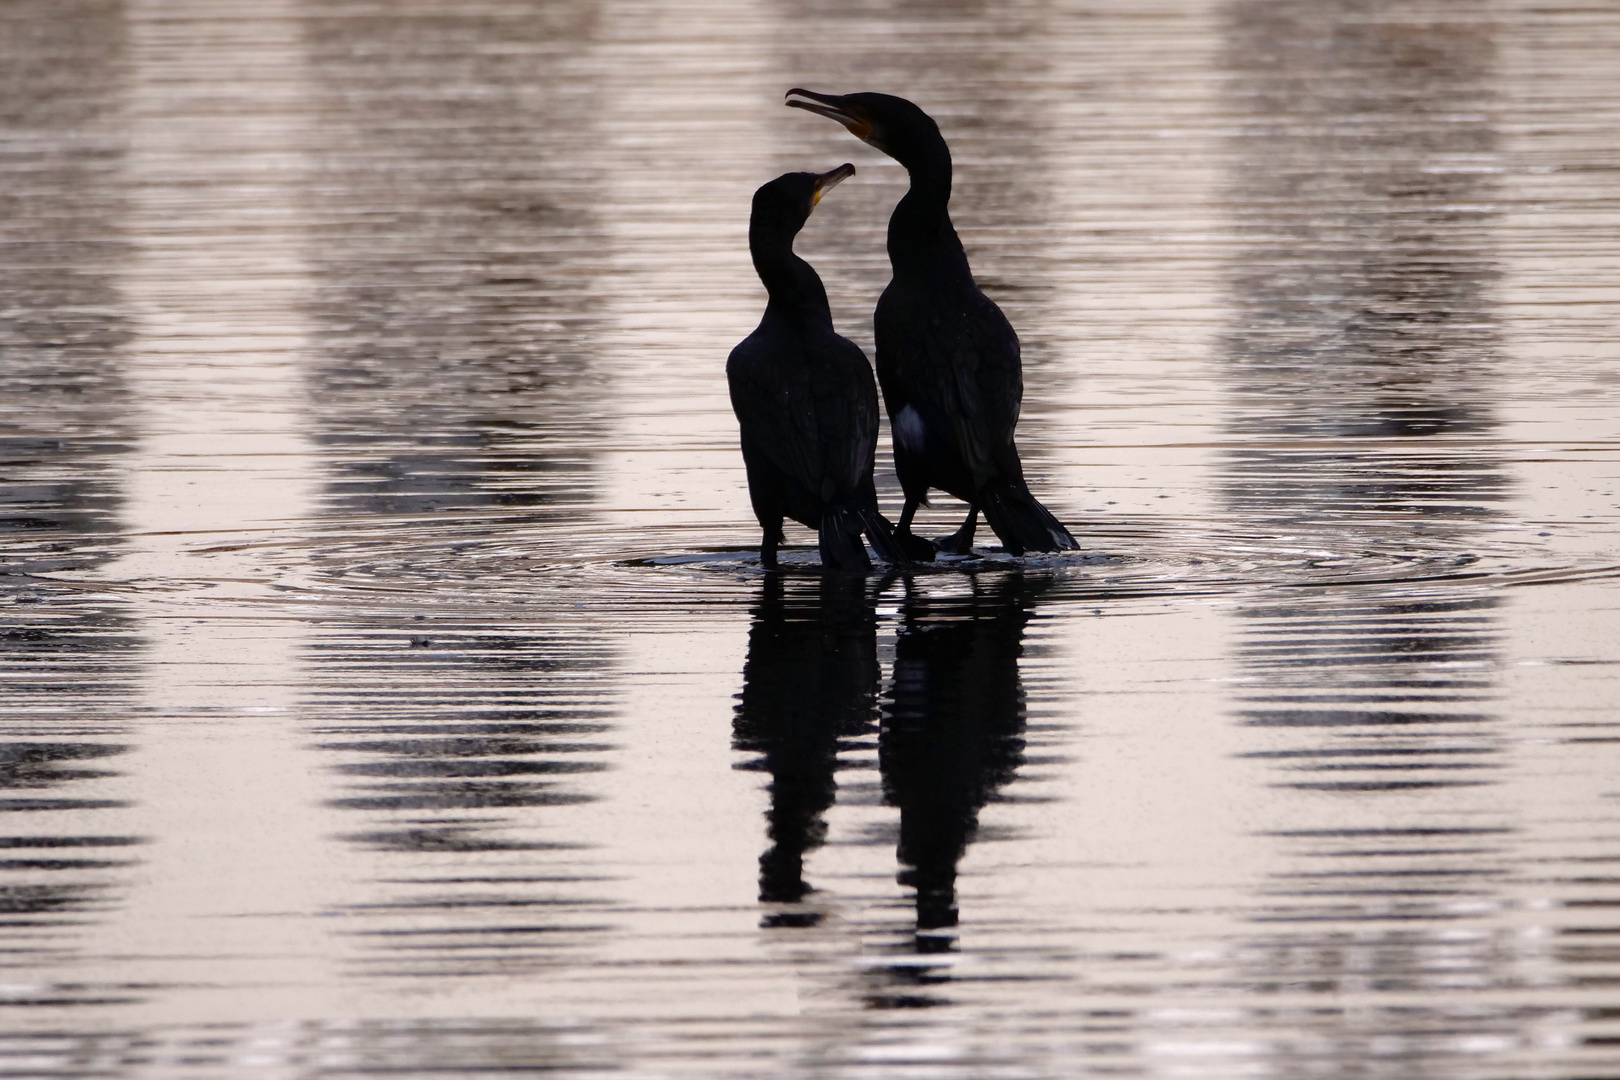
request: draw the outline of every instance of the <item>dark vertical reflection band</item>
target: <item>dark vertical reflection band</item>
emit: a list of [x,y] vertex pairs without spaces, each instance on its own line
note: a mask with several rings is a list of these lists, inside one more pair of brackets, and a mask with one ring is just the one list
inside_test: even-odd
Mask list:
[[123,380],[129,330],[117,291],[117,277],[129,251],[119,229],[126,204],[119,183],[122,152],[117,113],[124,34],[119,3],[72,0],[66,3],[10,3],[0,14],[0,129],[0,433],[0,967],[50,971],[51,983],[19,984],[12,975],[0,1006],[103,1003],[128,999],[130,990],[106,985],[79,954],[83,927],[114,915],[139,838],[120,833],[118,810],[128,804],[105,785],[116,776],[134,700],[139,642],[125,604],[38,575],[103,566],[120,552],[118,513],[124,496],[118,463],[133,437],[132,408]]
[[318,745],[330,752],[338,789],[329,804],[351,822],[344,839],[400,868],[343,905],[364,956],[359,974],[453,976],[506,975],[550,962],[601,920],[587,913],[590,886],[533,856],[573,845],[553,815],[591,797],[580,781],[605,767],[613,650],[542,581],[505,611],[482,608],[413,619],[413,595],[431,582],[473,581],[497,558],[507,567],[539,550],[578,551],[595,497],[595,449],[605,429],[591,282],[599,276],[606,240],[595,218],[600,177],[575,151],[590,141],[592,81],[568,76],[587,54],[596,12],[588,3],[466,8],[416,2],[376,8],[305,7],[321,173],[310,196],[317,356],[308,386],[313,425],[331,476],[321,497],[326,520],[315,556],[334,595],[309,654]]
[[[1230,3],[1222,10],[1230,105],[1236,120],[1228,198],[1239,243],[1231,275],[1232,326],[1221,344],[1234,446],[1222,464],[1221,495],[1242,530],[1311,554],[1387,568],[1388,584],[1291,589],[1244,605],[1236,663],[1244,684],[1235,704],[1284,807],[1301,815],[1274,823],[1281,864],[1256,898],[1242,966],[1255,987],[1324,996],[1320,1008],[1282,1011],[1293,1031],[1274,1034],[1275,1051],[1305,1070],[1374,1053],[1394,1054],[1420,1071],[1446,1059],[1463,1038],[1511,1033],[1512,1010],[1470,1009],[1467,1019],[1424,1007],[1376,1006],[1379,993],[1483,990],[1503,941],[1477,917],[1500,905],[1510,819],[1485,793],[1504,768],[1496,698],[1498,599],[1467,584],[1465,567],[1508,482],[1491,444],[1498,382],[1492,237],[1497,137],[1490,118],[1495,45],[1489,14],[1476,4],[1381,6],[1337,0],[1329,3]],[[1371,1006],[1334,1008],[1332,995],[1372,993]]]

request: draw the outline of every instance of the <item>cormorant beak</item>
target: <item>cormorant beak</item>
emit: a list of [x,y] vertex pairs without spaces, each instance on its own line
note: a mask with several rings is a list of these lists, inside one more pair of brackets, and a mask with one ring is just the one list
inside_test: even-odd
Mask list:
[[850,163],[845,163],[825,173],[816,176],[812,201],[812,207],[818,204],[823,195],[829,190],[845,179],[855,174],[856,170],[854,165]]
[[821,94],[795,87],[787,92],[785,102],[787,106],[803,109],[838,121],[858,138],[879,149],[883,148],[876,139],[873,125],[859,106],[845,106],[841,96]]

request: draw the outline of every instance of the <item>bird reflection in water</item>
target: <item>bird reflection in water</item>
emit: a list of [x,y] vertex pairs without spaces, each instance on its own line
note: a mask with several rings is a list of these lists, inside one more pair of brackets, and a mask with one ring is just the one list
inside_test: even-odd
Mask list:
[[[768,575],[756,606],[734,725],[734,747],[760,755],[741,767],[770,772],[769,846],[760,859],[760,900],[771,905],[795,905],[814,889],[804,881],[804,857],[826,839],[825,813],[835,800],[839,753],[877,732],[885,802],[899,809],[898,881],[916,889],[915,951],[940,954],[953,948],[958,917],[955,885],[958,862],[977,832],[979,812],[1016,773],[1023,760],[1026,708],[1018,662],[1034,599],[1048,582],[1015,573],[969,579],[967,593],[953,577],[951,593],[908,578],[897,631],[891,685],[880,706],[877,602],[883,590],[853,576],[824,575],[818,583]],[[821,921],[819,912],[778,908],[765,915],[766,926],[811,926]]]
[[[796,904],[812,889],[803,880],[803,856],[823,842],[826,828],[821,816],[835,799],[835,773],[840,742],[873,733],[880,676],[876,643],[876,595],[869,595],[865,577],[826,573],[818,582],[767,575],[753,619],[741,693],[734,720],[734,747],[761,755],[744,766],[771,773],[768,833],[771,845],[760,858],[760,900],[775,904]],[[812,925],[820,919],[815,912],[778,912],[767,916],[766,925]]]
[[1045,583],[1015,572],[986,582],[973,578],[970,593],[936,596],[916,587],[908,588],[897,637],[892,682],[883,711],[879,749],[886,801],[900,809],[900,882],[916,887],[918,952],[946,951],[955,941],[957,864],[977,832],[979,812],[1014,776],[1024,757],[1025,695],[1017,665],[1033,600]]

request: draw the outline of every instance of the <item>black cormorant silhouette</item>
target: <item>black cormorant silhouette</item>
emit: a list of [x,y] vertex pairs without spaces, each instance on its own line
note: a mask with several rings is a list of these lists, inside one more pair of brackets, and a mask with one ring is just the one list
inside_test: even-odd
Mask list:
[[943,551],[969,553],[979,511],[1012,554],[1077,549],[1073,536],[1028,492],[1013,436],[1023,394],[1018,336],[996,304],[979,291],[948,213],[952,176],[951,155],[935,121],[909,100],[884,94],[827,95],[794,88],[785,103],[839,121],[858,137],[906,166],[912,185],[893,211],[888,228],[888,251],[894,275],[877,306],[874,321],[877,369],[893,433],[896,470],[906,498],[896,533],[914,558],[921,546],[910,534],[912,518],[932,487],[941,489],[970,504],[961,530],[938,545]]
[[854,165],[845,164],[824,174],[788,173],[760,187],[754,195],[748,240],[754,265],[770,296],[760,326],[732,351],[726,366],[731,400],[738,419],[752,505],[763,530],[761,557],[764,567],[775,569],[784,516],[818,530],[821,562],[827,569],[865,571],[872,567],[860,535],[864,532],[883,559],[905,561],[889,522],[878,511],[873,474],[878,423],[876,386],[864,352],[835,332],[825,289],[814,269],[791,251],[794,239],[824,192],[854,173]]

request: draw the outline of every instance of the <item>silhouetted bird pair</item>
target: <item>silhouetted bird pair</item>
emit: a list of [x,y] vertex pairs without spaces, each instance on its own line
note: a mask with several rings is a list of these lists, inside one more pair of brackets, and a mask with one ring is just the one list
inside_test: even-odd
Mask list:
[[823,174],[789,173],[760,187],[753,198],[749,240],[754,265],[770,297],[760,326],[733,350],[726,366],[732,402],[739,421],[752,505],[763,530],[762,565],[774,569],[785,516],[818,530],[821,561],[827,569],[870,570],[862,533],[887,561],[931,560],[937,545],[911,534],[911,521],[933,487],[969,503],[966,521],[938,550],[967,555],[980,509],[1008,552],[1075,550],[1073,536],[1028,492],[1013,436],[1023,392],[1018,337],[998,307],[978,289],[948,214],[952,172],[950,152],[935,122],[911,101],[883,94],[826,95],[793,88],[785,104],[838,120],[856,136],[905,165],[912,184],[891,215],[887,245],[894,276],[877,305],[874,319],[877,373],[893,431],[895,466],[906,500],[895,528],[878,511],[873,475],[877,427],[877,397],[871,370],[861,349],[835,332],[824,287],[814,269],[791,251],[794,239],[823,193],[856,171],[849,163]]

